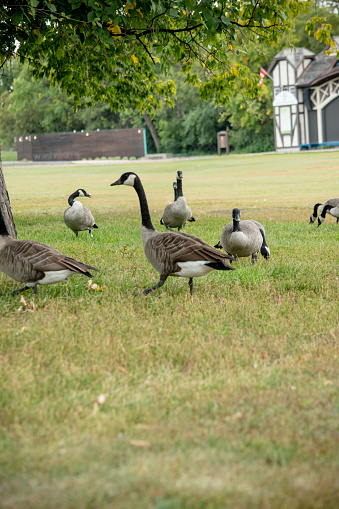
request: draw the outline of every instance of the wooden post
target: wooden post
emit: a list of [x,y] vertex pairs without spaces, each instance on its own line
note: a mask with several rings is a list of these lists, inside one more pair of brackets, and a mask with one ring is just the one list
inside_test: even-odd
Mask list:
[[17,238],[17,234],[11,210],[10,202],[3,173],[2,169],[1,152],[0,153],[0,206],[5,223],[7,227],[8,231],[13,238]]

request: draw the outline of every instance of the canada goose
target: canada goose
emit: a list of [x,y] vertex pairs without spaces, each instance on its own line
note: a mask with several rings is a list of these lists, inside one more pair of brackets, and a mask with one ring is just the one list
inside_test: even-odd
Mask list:
[[159,287],[161,287],[169,276],[185,277],[189,278],[190,293],[193,295],[193,278],[205,275],[213,270],[234,270],[232,267],[226,264],[225,259],[236,261],[232,256],[221,254],[213,248],[200,239],[190,234],[174,232],[159,232],[155,230],[150,217],[146,195],[140,179],[134,172],[126,172],[115,182],[110,186],[123,185],[133,186],[138,195],[140,204],[142,223],[141,232],[145,255],[150,263],[160,274],[160,279],[157,284],[146,289],[142,293],[147,294]]
[[[311,224],[315,222],[317,218],[317,212],[322,213],[325,206],[330,205],[333,207],[338,207],[339,205],[339,198],[332,198],[334,199],[330,199],[323,204],[318,203],[314,205],[314,211],[310,218],[309,224]],[[337,217],[337,224],[339,221],[338,216],[337,216],[328,210],[334,217]],[[322,223],[324,219],[321,219],[319,225],[319,219],[318,222],[318,227]],[[322,217],[325,218],[325,216]]]
[[323,206],[323,208],[321,214],[318,218],[318,227],[320,226],[325,219],[326,214],[327,212],[331,214],[332,216],[337,218],[336,224],[337,223],[339,222],[339,198],[335,198],[327,201]]
[[36,295],[38,292],[37,285],[43,285],[57,283],[65,280],[70,276],[77,273],[92,277],[88,269],[98,270],[93,267],[79,262],[63,254],[56,249],[43,243],[27,240],[18,240],[11,237],[5,224],[1,209],[0,211],[0,270],[12,278],[26,284],[23,288],[13,291],[12,294],[17,294],[27,289],[32,289]]
[[[177,188],[177,183],[175,182],[173,182],[174,196],[174,202],[176,201],[178,197]],[[164,222],[162,217],[159,224],[164,225]],[[170,230],[172,230],[171,228]]]
[[[191,222],[195,222],[196,221],[192,214],[190,207],[188,207],[188,216],[187,221]],[[174,200],[175,202],[178,198],[178,191],[177,189],[178,187],[176,182],[173,183],[174,193]],[[163,222],[160,224],[164,224]]]
[[93,237],[92,232],[92,228],[99,228],[95,223],[94,217],[91,212],[78,201],[75,201],[75,198],[80,197],[91,197],[91,194],[89,194],[83,189],[79,189],[69,196],[68,201],[70,207],[65,210],[64,215],[64,221],[67,227],[71,229],[75,234],[78,238],[78,231],[89,230],[90,237]]
[[239,257],[243,257],[252,256],[252,265],[257,261],[259,249],[264,258],[268,259],[270,255],[270,251],[265,239],[265,230],[262,224],[254,220],[240,220],[241,214],[240,210],[238,208],[234,208],[232,214],[233,222],[227,224],[223,229],[219,243],[213,247],[218,248],[222,248],[229,254]]
[[194,221],[194,217],[192,220],[192,213],[190,209],[187,205],[185,197],[183,196],[182,187],[182,183],[183,175],[181,171],[177,171],[177,189],[175,192],[175,201],[165,207],[162,218],[162,222],[168,230],[172,230],[174,228],[178,228],[178,232],[182,228],[183,228],[188,220]]

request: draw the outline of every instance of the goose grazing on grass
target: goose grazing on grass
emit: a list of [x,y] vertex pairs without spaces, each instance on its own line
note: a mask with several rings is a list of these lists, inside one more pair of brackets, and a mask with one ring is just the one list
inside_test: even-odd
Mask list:
[[337,219],[336,223],[338,223],[339,221],[339,198],[329,199],[325,204],[324,203],[321,213],[318,218],[318,227],[322,224],[325,219],[325,218],[327,212]]
[[167,230],[173,231],[173,228],[178,228],[178,231],[185,226],[187,221],[194,221],[196,220],[192,217],[192,213],[190,209],[187,205],[185,197],[183,195],[182,187],[182,183],[183,175],[181,171],[177,171],[177,189],[174,188],[175,192],[175,201],[165,207],[161,221],[161,224],[164,224]]
[[230,260],[237,261],[232,256],[221,254],[213,248],[200,239],[190,234],[175,232],[159,232],[155,230],[150,217],[148,205],[145,193],[140,178],[133,172],[123,173],[117,181],[111,184],[112,186],[121,185],[133,186],[138,195],[140,204],[142,223],[141,232],[145,255],[150,263],[160,274],[160,279],[157,284],[146,289],[142,293],[147,294],[163,285],[169,276],[186,277],[189,279],[190,294],[193,295],[193,278],[205,275],[214,270],[234,270],[234,268],[226,264],[225,260]]
[[252,256],[252,265],[257,261],[259,250],[265,259],[268,259],[270,255],[270,251],[265,239],[265,230],[262,224],[254,220],[240,220],[241,214],[240,210],[238,208],[234,208],[232,214],[233,222],[227,224],[223,229],[219,243],[213,247],[221,249],[222,247],[227,253],[237,257],[245,257]]
[[[324,207],[329,205],[335,209],[339,207],[339,198],[332,198],[334,199],[330,199],[323,204],[318,203],[314,205],[314,209],[313,213],[310,217],[309,225],[315,222],[316,221],[318,212],[322,214]],[[334,210],[334,214],[332,214],[329,209],[326,210],[335,217],[337,217],[337,222],[338,224],[339,220],[337,215],[335,215],[337,211],[335,210]],[[319,218],[318,221],[318,227],[322,223],[325,217],[326,213],[325,214],[319,223]]]
[[97,269],[78,261],[63,254],[56,249],[43,243],[27,240],[18,240],[11,237],[5,224],[1,209],[0,212],[0,270],[15,280],[25,284],[23,288],[13,291],[12,294],[17,294],[27,289],[32,289],[36,295],[38,291],[37,285],[44,285],[62,282],[75,273],[82,274],[92,278],[89,269],[97,271]]
[[75,234],[78,238],[78,232],[80,231],[89,230],[90,237],[93,237],[92,232],[92,228],[99,228],[95,223],[94,217],[91,212],[78,201],[75,201],[75,198],[80,197],[91,197],[91,194],[89,194],[83,189],[79,189],[69,196],[68,201],[70,207],[65,210],[64,215],[64,221],[67,227],[71,229]]

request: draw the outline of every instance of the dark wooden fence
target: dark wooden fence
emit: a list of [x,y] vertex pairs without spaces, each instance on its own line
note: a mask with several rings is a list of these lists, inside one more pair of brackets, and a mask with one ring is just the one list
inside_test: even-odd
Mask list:
[[19,136],[15,138],[18,156],[18,160],[45,161],[65,161],[87,159],[94,159],[98,157],[134,157],[138,158],[147,155],[146,133],[144,128],[136,128],[134,129],[110,130],[57,133],[51,134],[39,134]]

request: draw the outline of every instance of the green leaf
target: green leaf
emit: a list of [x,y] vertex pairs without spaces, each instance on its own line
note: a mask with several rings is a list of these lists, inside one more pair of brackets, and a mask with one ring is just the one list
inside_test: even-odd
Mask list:
[[94,21],[95,17],[96,19],[96,15],[95,11],[90,11],[87,15],[87,20],[90,22]]
[[12,15],[11,20],[12,18],[12,22],[15,26],[19,25],[23,18],[23,12],[20,10],[16,10]]
[[206,21],[206,25],[208,29],[214,31],[219,27],[220,21],[218,18],[211,18]]

